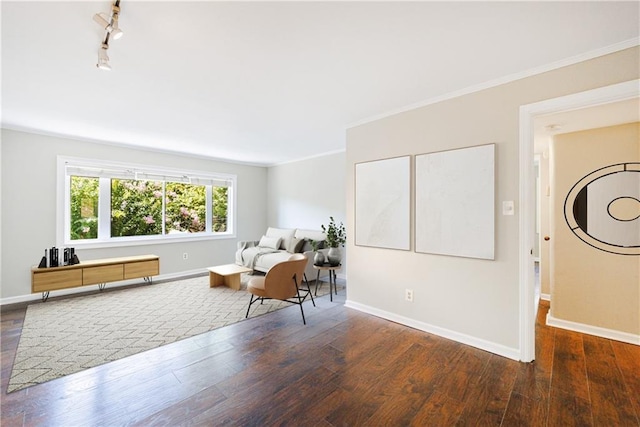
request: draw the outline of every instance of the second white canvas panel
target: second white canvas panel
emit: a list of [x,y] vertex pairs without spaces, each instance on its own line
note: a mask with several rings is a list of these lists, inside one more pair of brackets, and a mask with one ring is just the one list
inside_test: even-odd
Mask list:
[[415,191],[416,226],[415,231],[416,252],[486,259],[494,259],[494,225],[495,185],[494,181],[495,169],[495,144],[485,145],[448,151],[419,155],[415,159],[416,182]]

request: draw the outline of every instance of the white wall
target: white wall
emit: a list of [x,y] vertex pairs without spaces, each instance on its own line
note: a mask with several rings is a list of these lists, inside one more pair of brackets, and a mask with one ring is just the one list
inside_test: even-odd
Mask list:
[[[262,235],[267,225],[265,212],[267,208],[267,168],[258,167],[121,147],[40,135],[3,129],[1,152],[1,188],[2,200],[0,229],[2,241],[0,296],[2,303],[16,302],[21,299],[40,296],[31,294],[30,268],[38,263],[45,248],[56,245],[56,173],[58,155],[117,161],[130,161],[136,163],[215,172],[237,174],[237,217],[236,238],[182,243],[173,243],[98,249],[81,249],[77,251],[81,260],[144,254],[155,254],[160,256],[160,275],[174,275],[178,273],[201,270],[208,266],[233,262],[237,240],[248,240]],[[189,254],[188,260],[181,259],[184,252]]]
[[[519,201],[519,106],[635,79],[639,77],[639,48],[635,47],[615,53],[401,113],[352,128],[347,131],[346,181],[347,195],[347,229],[354,229],[354,164],[361,162],[407,155],[413,155],[491,143],[496,143],[495,260],[489,261],[356,246],[348,241],[349,260],[347,302],[349,306],[442,335],[512,358],[519,358],[519,300],[519,211],[513,216],[502,216],[502,201]],[[413,302],[404,301],[406,288],[413,289]]]
[[[288,228],[297,228],[313,230],[321,230],[321,225],[329,224],[329,217],[332,216],[338,224],[342,222],[346,225],[345,216],[346,195],[345,180],[345,153],[341,152],[271,167],[268,171],[268,189],[267,216],[269,226]],[[346,278],[347,264],[347,253],[346,248],[342,248],[342,267],[337,274],[342,278]],[[352,233],[347,229],[347,239],[352,238]]]
[[314,230],[319,230],[322,224],[328,224],[330,215],[338,222],[345,222],[345,206],[346,202],[345,185],[345,152],[269,167],[268,172],[268,194],[267,219],[270,226],[289,228],[298,228]]

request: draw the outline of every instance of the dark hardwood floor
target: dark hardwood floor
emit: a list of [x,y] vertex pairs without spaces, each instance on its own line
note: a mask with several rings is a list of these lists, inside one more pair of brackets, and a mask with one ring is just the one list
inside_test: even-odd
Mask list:
[[544,326],[548,304],[542,302],[536,331],[537,357],[534,363],[524,364],[343,307],[344,291],[332,304],[327,297],[317,299],[317,308],[305,305],[308,325],[303,326],[297,305],[259,317],[10,394],[6,390],[26,309],[4,310],[1,315],[1,383],[2,389],[1,426],[50,426],[131,425],[150,426],[203,425],[264,426],[281,425],[304,426],[432,426],[464,425],[543,426],[640,426],[640,347]]

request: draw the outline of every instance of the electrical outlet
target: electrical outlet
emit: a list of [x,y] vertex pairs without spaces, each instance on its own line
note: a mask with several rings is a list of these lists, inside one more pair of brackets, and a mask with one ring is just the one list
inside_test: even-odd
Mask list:
[[182,255],[183,260],[187,260],[188,258],[188,253],[184,252],[186,253],[183,253],[183,257]]
[[413,290],[409,289],[406,289],[405,292],[405,297],[406,301],[413,302]]

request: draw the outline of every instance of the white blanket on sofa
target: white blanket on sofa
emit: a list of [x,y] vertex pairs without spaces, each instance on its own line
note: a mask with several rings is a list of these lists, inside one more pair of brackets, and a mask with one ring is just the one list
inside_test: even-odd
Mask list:
[[244,266],[248,268],[254,269],[256,263],[260,256],[265,254],[278,252],[280,251],[274,249],[256,246],[243,248],[239,251],[241,260],[239,260],[242,264]]

